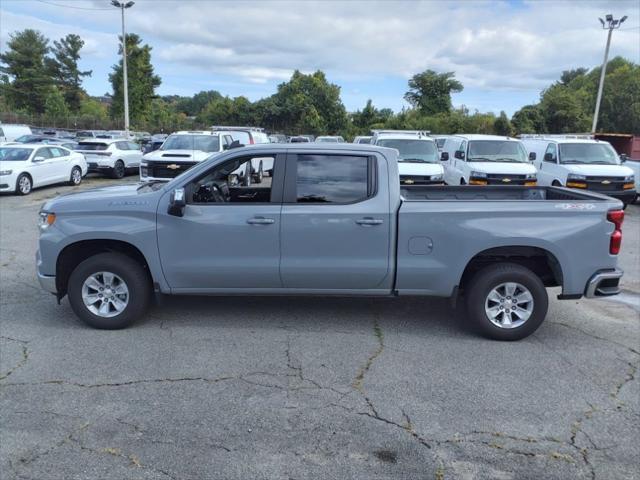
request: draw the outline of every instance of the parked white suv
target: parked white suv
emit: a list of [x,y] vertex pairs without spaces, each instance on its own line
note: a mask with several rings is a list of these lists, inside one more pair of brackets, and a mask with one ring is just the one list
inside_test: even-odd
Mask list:
[[79,142],[76,150],[84,155],[88,164],[89,172],[96,172],[107,173],[113,178],[119,179],[124,177],[127,173],[138,168],[142,158],[142,153],[139,146],[134,142],[124,139],[94,138],[96,139],[85,139]]
[[220,153],[230,148],[234,140],[229,132],[195,131],[178,131],[168,136],[160,148],[144,155],[140,168],[140,181],[151,181],[155,180],[168,181],[182,173],[198,163],[212,156]]
[[623,163],[617,153],[608,142],[585,137],[554,135],[544,136],[524,135],[522,140],[525,147],[531,156],[535,156],[534,163],[538,170],[538,180],[540,184],[546,186],[551,185],[590,190],[620,199],[626,205],[635,201],[637,193],[634,181],[634,171]]
[[438,151],[434,139],[424,132],[399,130],[375,130],[370,144],[395,149],[399,152],[398,156],[400,183],[405,186],[417,185],[442,184],[444,180],[444,170],[438,159]]
[[57,145],[27,144],[17,144],[8,146],[0,146],[0,191],[5,192],[10,191],[22,195],[28,195],[33,188],[63,182],[68,182],[72,185],[77,185],[81,183],[83,177],[87,172],[87,164],[83,155]]
[[449,185],[518,185],[535,186],[537,181],[536,168],[530,161],[523,145],[519,140],[508,137],[474,134],[456,135],[446,138],[441,154],[441,159],[445,172],[445,182]]

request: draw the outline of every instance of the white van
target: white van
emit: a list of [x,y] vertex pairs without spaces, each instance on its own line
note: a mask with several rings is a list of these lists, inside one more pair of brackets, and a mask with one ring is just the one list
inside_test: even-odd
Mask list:
[[375,130],[370,144],[395,149],[399,152],[398,156],[400,181],[403,186],[420,185],[434,185],[443,184],[444,178],[444,171],[438,160],[438,151],[434,139],[424,132],[403,130]]
[[13,142],[18,138],[25,135],[33,135],[31,128],[27,125],[17,124],[0,124],[0,142]]
[[522,141],[530,156],[535,156],[534,163],[538,170],[538,180],[541,186],[563,186],[571,188],[586,189],[601,193],[622,200],[625,206],[635,200],[637,194],[634,179],[634,171],[625,165],[611,145],[605,141],[596,140],[587,136],[578,137],[574,135],[522,135]]
[[441,154],[441,159],[445,172],[445,182],[449,185],[515,185],[536,186],[536,168],[529,160],[525,148],[519,140],[508,137],[490,135],[470,134],[450,136],[445,141]]

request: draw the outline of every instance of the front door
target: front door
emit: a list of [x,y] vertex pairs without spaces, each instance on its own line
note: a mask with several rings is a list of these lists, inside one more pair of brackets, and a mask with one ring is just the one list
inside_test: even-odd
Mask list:
[[160,256],[165,277],[173,292],[190,291],[203,293],[223,289],[269,289],[281,287],[279,272],[282,186],[276,183],[283,179],[284,159],[276,159],[276,173],[273,178],[264,178],[261,183],[244,185],[235,172],[253,159],[249,156],[238,159],[213,167],[194,181],[184,185],[187,203],[182,217],[167,214],[170,191],[162,198],[158,212],[157,231]]
[[389,196],[387,188],[377,188],[378,184],[385,185],[389,182],[385,163],[377,164],[382,159],[370,154],[333,154],[301,153],[288,155],[282,216],[281,261],[280,269],[283,285],[291,289],[326,290],[372,290],[390,288],[392,279],[390,271],[391,231],[395,226],[391,224]]

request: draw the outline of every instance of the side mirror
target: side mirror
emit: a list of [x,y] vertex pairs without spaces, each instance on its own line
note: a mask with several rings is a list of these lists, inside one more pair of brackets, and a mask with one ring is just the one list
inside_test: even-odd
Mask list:
[[441,161],[448,161],[449,159],[449,153],[447,152],[442,152],[441,155]]
[[39,163],[44,161],[45,159],[45,157],[43,156],[36,156],[33,160],[34,163]]
[[461,151],[456,151],[454,154],[455,158],[463,160],[465,159],[465,152]]
[[627,154],[620,154],[619,157],[622,163],[625,163],[629,158]]
[[171,193],[170,200],[168,208],[168,214],[180,217],[184,216],[184,212],[186,205],[185,192],[184,188],[177,188]]
[[536,153],[537,152],[530,152],[529,155],[529,160],[531,161],[535,161],[537,156]]
[[552,153],[545,153],[544,157],[544,161],[547,162],[555,162],[554,158]]
[[241,144],[239,140],[235,140],[228,146],[228,150],[229,149],[239,148],[244,146],[245,145]]
[[225,151],[229,149],[230,147],[230,145],[229,144],[225,144],[224,146],[223,144],[223,150]]

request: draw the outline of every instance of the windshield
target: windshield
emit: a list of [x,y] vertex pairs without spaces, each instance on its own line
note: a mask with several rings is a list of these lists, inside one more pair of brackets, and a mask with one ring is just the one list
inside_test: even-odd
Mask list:
[[208,152],[219,152],[219,137],[216,135],[170,135],[165,141],[160,150],[194,150]]
[[601,143],[564,143],[559,145],[561,164],[597,164],[616,165],[620,164],[618,156],[614,150],[609,144]]
[[338,141],[339,140],[335,137],[319,137],[314,141],[321,143],[337,143]]
[[22,135],[14,140],[15,142],[24,143],[28,143],[34,140],[37,140],[39,137],[35,135]]
[[470,141],[468,148],[468,161],[493,162],[522,163],[527,163],[528,159],[524,148],[519,142],[513,141],[491,140],[484,140],[480,141]]
[[33,150],[34,149],[24,148],[0,148],[0,161],[27,161]]
[[427,140],[411,139],[379,139],[376,145],[395,149],[399,151],[398,161],[405,162],[434,163],[438,163],[438,156],[435,142]]
[[80,150],[105,150],[108,148],[108,144],[104,143],[84,142],[79,142],[78,145],[77,149]]
[[87,131],[79,131],[81,132],[77,132],[76,137],[94,137],[93,132]]

